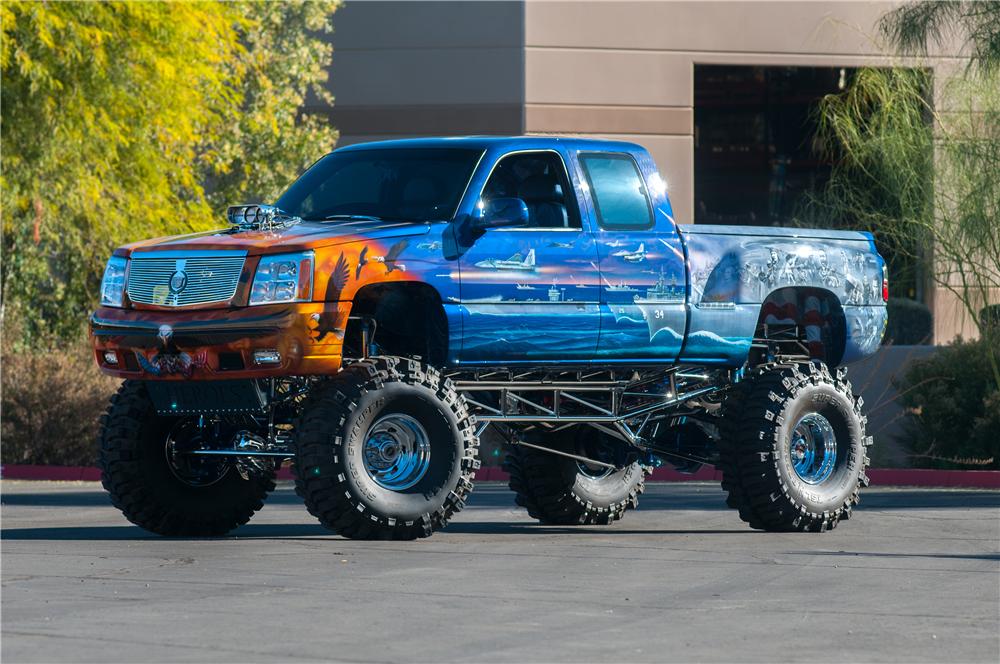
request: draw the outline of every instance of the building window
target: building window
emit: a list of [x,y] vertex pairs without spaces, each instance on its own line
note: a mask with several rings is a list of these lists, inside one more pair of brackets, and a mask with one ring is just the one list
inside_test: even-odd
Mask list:
[[[815,67],[696,65],[694,72],[695,135],[694,140],[695,223],[778,226],[795,225],[796,217],[808,214],[809,194],[822,192],[830,181],[831,164],[820,157],[816,143],[818,102],[826,95],[842,93],[853,79],[857,69],[833,67]],[[917,246],[902,247],[894,240],[881,235],[878,228],[872,228],[880,254],[888,261],[891,298],[917,300],[898,305],[926,310],[923,272],[920,262],[912,257],[919,252]],[[844,224],[844,220],[829,219],[825,226]]]
[[644,182],[633,159],[629,155],[607,154],[581,155],[580,159],[592,193],[599,223],[603,229],[641,229],[650,228],[653,224],[653,218]]
[[813,144],[816,132],[815,105],[825,95],[841,92],[855,70],[829,67],[781,67],[696,65],[694,74],[695,134],[695,223],[766,225],[788,225],[807,192],[818,190],[828,182],[830,165],[819,158]]

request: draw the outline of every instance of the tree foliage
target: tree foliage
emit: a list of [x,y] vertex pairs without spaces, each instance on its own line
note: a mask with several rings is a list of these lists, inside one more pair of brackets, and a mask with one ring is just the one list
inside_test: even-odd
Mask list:
[[1000,71],[995,46],[1000,40],[1000,3],[934,3],[907,5],[886,15],[879,26],[903,54],[920,54],[936,39],[955,39],[969,46],[971,66],[948,74],[942,66],[934,79],[930,67],[912,66],[861,70],[844,94],[827,96],[819,107],[821,143],[834,164],[829,185],[815,201],[814,210],[832,220],[863,225],[874,231],[898,256],[920,266],[938,288],[953,293],[985,342],[985,366],[990,368],[994,386],[1000,385],[1000,343],[995,326],[987,325],[982,312],[1000,290],[1000,138]]
[[211,146],[217,164],[210,180],[209,199],[216,212],[235,202],[273,201],[305,167],[333,148],[337,135],[325,113],[306,112],[306,107],[329,108],[333,103],[332,95],[324,87],[332,52],[330,44],[316,36],[332,32],[331,18],[334,5],[328,2],[262,2],[242,4],[255,27],[242,33],[247,57],[233,63],[235,77],[245,68],[242,108],[227,129]]
[[331,29],[332,2],[182,2],[6,2],[1,5],[2,39],[0,43],[2,170],[0,177],[3,229],[2,295],[6,314],[13,306],[25,320],[26,335],[75,333],[94,301],[104,261],[113,247],[126,241],[220,226],[224,204],[251,193],[263,198],[273,197],[305,164],[333,146],[337,132],[317,118],[301,113],[305,94],[330,102],[322,89],[331,50],[321,37]]
[[962,46],[970,55],[969,64],[987,73],[993,73],[1000,65],[1000,8],[995,0],[985,1],[924,0],[903,5],[884,16],[879,25],[880,32],[887,41],[905,54],[926,56],[932,44],[948,47],[955,39],[961,40]]

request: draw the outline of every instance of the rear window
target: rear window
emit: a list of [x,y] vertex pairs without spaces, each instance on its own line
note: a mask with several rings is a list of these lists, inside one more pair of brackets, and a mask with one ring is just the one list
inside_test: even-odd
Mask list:
[[579,157],[595,204],[599,225],[606,229],[641,229],[650,228],[653,224],[652,212],[644,182],[634,160],[627,154],[584,154]]

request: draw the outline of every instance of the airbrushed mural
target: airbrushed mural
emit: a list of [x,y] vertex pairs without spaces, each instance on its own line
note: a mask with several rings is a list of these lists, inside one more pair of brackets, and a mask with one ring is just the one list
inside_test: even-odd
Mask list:
[[[338,370],[353,297],[366,285],[395,282],[422,282],[437,290],[448,319],[450,365],[661,363],[682,362],[740,366],[746,359],[759,316],[770,322],[801,321],[815,344],[836,313],[822,297],[784,298],[782,288],[807,287],[835,295],[847,320],[845,363],[873,353],[881,341],[887,315],[882,296],[882,262],[867,236],[857,233],[771,228],[677,226],[653,160],[639,146],[578,139],[525,138],[521,139],[453,139],[484,151],[454,219],[419,224],[368,218],[300,223],[270,230],[229,230],[141,242],[118,249],[115,255],[138,258],[162,251],[246,250],[247,256],[236,294],[226,302],[182,309],[127,303],[125,308],[100,307],[91,319],[95,350],[103,371],[117,376],[177,379],[258,377],[295,374],[327,374]],[[467,223],[495,164],[513,150],[545,150],[560,154],[579,207],[577,225],[539,228],[495,228],[469,236]],[[578,155],[602,150],[625,151],[633,157],[648,187],[651,222],[642,228],[604,229],[599,225],[593,193],[582,178]],[[246,306],[260,255],[313,251],[312,301],[280,305]],[[253,352],[276,349],[283,357],[279,366],[255,366]],[[118,354],[119,365],[103,361],[106,350]],[[428,138],[421,145],[445,144]]]
[[[811,306],[817,307],[817,313],[826,321],[838,313],[829,309],[826,301],[818,298],[816,303],[786,301],[780,289],[792,287],[810,287],[831,293],[839,300],[847,322],[847,341],[843,361],[849,361],[874,352],[880,343],[887,319],[882,293],[883,263],[866,236],[856,233],[816,233],[827,237],[816,238],[795,229],[730,228],[684,226],[690,261],[691,289],[691,329],[693,334],[703,331],[730,331],[725,341],[737,345],[742,338],[747,346],[760,312],[760,304],[770,297],[781,313],[773,321],[802,320]],[[712,352],[710,347],[697,349],[689,338],[686,354],[690,357]],[[761,239],[756,233],[771,235]]]

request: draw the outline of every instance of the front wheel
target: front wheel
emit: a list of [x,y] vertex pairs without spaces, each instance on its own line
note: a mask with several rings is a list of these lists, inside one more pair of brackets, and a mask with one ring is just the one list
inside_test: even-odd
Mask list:
[[247,522],[262,506],[267,495],[275,486],[273,468],[247,468],[226,460],[188,454],[216,437],[199,418],[158,416],[143,382],[130,380],[123,383],[103,418],[99,436],[102,482],[114,505],[120,509],[129,521],[153,533],[169,536],[216,536],[224,534]]
[[464,507],[478,463],[478,443],[465,400],[439,371],[413,360],[380,356],[349,366],[334,379],[315,389],[304,405],[296,428],[295,485],[309,510],[322,524],[348,538],[405,540],[428,536],[446,525],[451,517]]
[[772,531],[822,531],[835,527],[840,520],[849,518],[859,499],[860,488],[869,484],[865,472],[869,462],[866,450],[873,440],[865,433],[866,418],[861,415],[862,399],[854,396],[843,369],[834,377],[823,364],[762,366],[734,388],[724,404],[719,447],[724,489],[728,492],[727,504],[738,510],[741,518],[754,528]]

